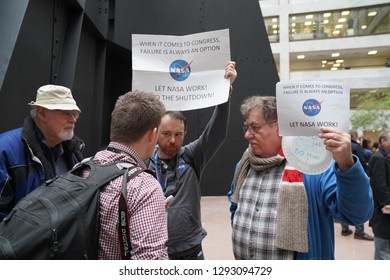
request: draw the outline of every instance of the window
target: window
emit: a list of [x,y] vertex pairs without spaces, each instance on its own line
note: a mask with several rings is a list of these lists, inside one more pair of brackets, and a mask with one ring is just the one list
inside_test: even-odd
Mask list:
[[290,15],[289,20],[289,27],[290,41],[317,39],[370,35],[390,33],[390,5],[385,6],[378,6],[364,7],[353,9],[338,10],[305,14],[298,14]]

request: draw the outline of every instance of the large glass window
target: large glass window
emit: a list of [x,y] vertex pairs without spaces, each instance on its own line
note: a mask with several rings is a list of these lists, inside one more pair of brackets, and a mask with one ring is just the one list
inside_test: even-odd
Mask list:
[[270,43],[274,43],[279,42],[279,18],[277,17],[266,17],[268,18],[264,18],[265,26],[268,35],[269,41]]
[[390,5],[383,6],[375,6],[341,10],[323,11],[318,13],[298,14],[290,15],[289,20],[289,27],[290,41],[315,39],[332,38],[354,36],[360,36],[390,33]]

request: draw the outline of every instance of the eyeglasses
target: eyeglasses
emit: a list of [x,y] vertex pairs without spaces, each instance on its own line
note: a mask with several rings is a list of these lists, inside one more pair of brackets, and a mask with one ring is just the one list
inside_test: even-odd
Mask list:
[[168,138],[170,139],[173,135],[174,137],[175,138],[182,138],[184,136],[184,132],[177,132],[175,133],[167,131],[162,131],[161,134],[164,138]]
[[249,124],[244,123],[243,128],[244,133],[248,132],[248,131],[253,134],[258,133],[265,125],[273,123],[277,121],[270,121],[272,122],[267,122],[263,124],[258,124],[252,123],[248,125]]
[[60,110],[54,110],[59,112],[67,119],[75,118],[77,121],[78,117],[79,119],[80,113],[76,111],[77,112],[72,111]]

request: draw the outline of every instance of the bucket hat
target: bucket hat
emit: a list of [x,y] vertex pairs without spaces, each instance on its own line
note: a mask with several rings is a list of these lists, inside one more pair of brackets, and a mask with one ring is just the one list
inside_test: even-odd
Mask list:
[[82,112],[77,105],[75,100],[74,100],[70,89],[62,86],[48,84],[50,85],[45,85],[39,88],[37,92],[36,101],[32,101],[27,105],[34,106],[38,106],[46,108],[50,110],[76,110]]

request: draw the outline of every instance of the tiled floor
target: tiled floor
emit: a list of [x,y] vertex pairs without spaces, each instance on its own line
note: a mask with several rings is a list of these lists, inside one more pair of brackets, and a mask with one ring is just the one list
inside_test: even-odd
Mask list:
[[[207,197],[202,197],[202,220],[204,228],[207,230],[208,234],[203,242],[203,247],[206,259],[215,260],[232,260],[234,259],[232,251],[231,240],[231,232],[230,221],[229,204],[225,196],[215,196],[211,197]],[[349,236],[341,236],[341,227],[339,223],[335,223],[335,229],[336,247],[335,258],[339,260],[373,260],[374,246],[373,241],[356,240],[353,236],[353,234]],[[371,229],[366,222],[365,229],[366,233],[372,235]],[[353,225],[350,229],[354,230]]]

